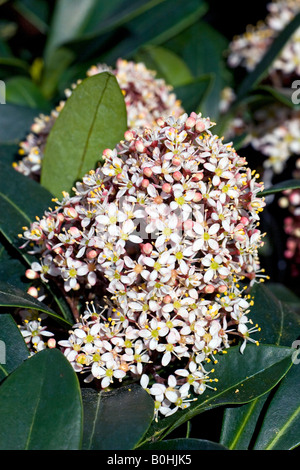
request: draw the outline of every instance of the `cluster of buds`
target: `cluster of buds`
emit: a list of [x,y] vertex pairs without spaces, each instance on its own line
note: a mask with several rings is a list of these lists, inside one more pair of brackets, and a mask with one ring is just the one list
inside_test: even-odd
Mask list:
[[[162,79],[156,78],[156,72],[147,69],[143,63],[136,63],[128,61],[119,58],[114,69],[104,64],[93,66],[87,71],[87,76],[91,76],[97,74],[107,71],[111,72],[115,75],[124,97],[127,113],[127,123],[129,128],[142,128],[153,125],[158,117],[173,115],[179,117],[183,112],[181,105],[173,92],[173,88]],[[50,116],[41,114],[36,118],[26,139],[20,143],[19,155],[23,158],[18,162],[14,162],[14,168],[23,174],[34,178],[39,179],[44,152],[48,136],[59,114],[63,108],[66,101],[61,101],[56,109],[51,112]],[[79,79],[76,83],[72,84],[70,88],[65,90],[66,99],[68,99],[76,87],[83,81]]]
[[[245,159],[237,154],[231,144],[227,144],[210,130],[214,123],[197,113],[178,117],[158,118],[156,126],[142,131],[128,130],[116,148],[104,150],[104,166],[87,173],[74,189],[74,195],[64,194],[63,200],[24,230],[23,236],[40,258],[26,274],[31,278],[42,276],[44,281],[50,278],[59,284],[75,304],[81,298],[94,300],[96,305],[106,295],[106,307],[100,312],[88,306],[75,325],[68,340],[60,344],[75,370],[89,373],[87,379],[100,380],[103,388],[132,375],[141,378],[141,383],[155,398],[157,412],[167,415],[189,404],[190,388],[196,394],[202,393],[211,381],[204,366],[219,351],[225,352],[235,339],[242,339],[241,352],[249,341],[257,342],[250,336],[258,329],[248,317],[251,299],[241,284],[262,281],[257,249],[263,244],[258,222],[265,203],[258,194],[262,189],[259,176],[250,170]],[[163,370],[170,365],[173,372],[170,376]],[[150,378],[155,382],[148,388]]]
[[[243,66],[249,71],[253,70],[260,61],[275,39],[285,27],[296,15],[300,10],[299,0],[274,0],[267,4],[268,13],[264,21],[259,21],[256,26],[249,25],[246,32],[244,34],[234,37],[230,45],[230,50],[228,62],[231,67]],[[270,77],[273,73],[288,76],[295,74],[299,75],[300,71],[299,64],[299,48],[300,28],[298,28],[284,47],[272,65],[269,71]]]

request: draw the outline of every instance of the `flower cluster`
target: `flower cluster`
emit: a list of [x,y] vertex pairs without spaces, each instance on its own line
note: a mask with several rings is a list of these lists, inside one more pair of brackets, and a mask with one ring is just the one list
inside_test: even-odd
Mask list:
[[[242,338],[242,352],[257,328],[247,316],[251,302],[240,282],[261,280],[258,250],[263,242],[258,223],[265,203],[258,193],[262,188],[257,175],[248,168],[245,158],[238,155],[233,147],[211,132],[213,122],[197,113],[178,117],[158,118],[156,127],[140,131],[128,130],[116,148],[104,150],[104,165],[86,174],[76,185],[74,196],[64,193],[64,199],[33,223],[22,235],[33,247],[33,251],[40,254],[40,262],[32,265],[31,273],[55,280],[72,299],[94,299],[96,304],[106,295],[106,308],[101,312],[88,306],[66,342],[60,343],[76,371],[89,372],[89,379],[100,379],[102,387],[106,388],[115,380],[120,381],[131,375],[141,377],[141,384],[154,396],[158,411],[167,416],[178,408],[188,406],[190,392],[202,393],[211,380],[203,365],[217,352],[226,350],[235,338]],[[171,376],[162,372],[166,366],[171,367]],[[148,389],[149,376],[155,381]]]
[[[248,26],[247,30],[244,34],[234,37],[230,45],[230,50],[228,62],[231,67],[243,66],[249,71],[253,70],[260,61],[270,46],[278,35],[300,10],[299,0],[274,0],[267,5],[269,12],[264,21],[260,21],[256,26]],[[285,75],[300,74],[299,49],[300,27],[292,36],[276,59],[273,63],[269,73],[275,72]]]
[[46,314],[42,314],[34,310],[26,310],[19,311],[22,321],[19,327],[20,331],[29,350],[30,356],[44,349],[48,348],[52,348],[56,347],[56,341],[54,338],[54,333],[48,331],[46,326],[42,325],[42,321],[48,316]]
[[[143,63],[136,63],[120,59],[119,58],[114,69],[104,64],[93,66],[87,71],[87,76],[91,76],[97,74],[107,71],[112,72],[116,77],[119,85],[123,93],[127,111],[127,122],[129,128],[142,128],[153,125],[156,119],[162,116],[172,115],[179,117],[183,112],[181,105],[172,91],[172,87],[166,84],[164,80],[156,78],[156,72],[148,70]],[[61,101],[58,107],[52,111],[50,116],[40,114],[35,120],[31,128],[31,132],[20,145],[19,154],[23,157],[18,163],[14,163],[14,168],[25,175],[38,179],[40,173],[44,151],[48,136],[59,114],[64,107],[65,101]],[[65,90],[66,100],[71,95],[73,90],[81,83],[80,79],[69,88]]]

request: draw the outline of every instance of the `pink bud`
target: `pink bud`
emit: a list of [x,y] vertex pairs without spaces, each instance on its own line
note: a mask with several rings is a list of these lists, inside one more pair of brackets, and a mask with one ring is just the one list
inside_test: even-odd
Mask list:
[[134,136],[133,132],[129,130],[127,130],[124,135],[124,137],[126,141],[130,141],[133,140]]
[[180,157],[176,156],[177,157],[173,157],[172,162],[174,166],[179,166],[181,165],[181,161]]
[[92,249],[91,249],[87,251],[87,255],[86,255],[88,259],[92,259],[96,258],[98,254],[96,250]]
[[145,147],[144,143],[140,140],[137,140],[135,143],[135,147],[136,151],[137,151],[141,153],[145,152]]
[[35,271],[31,269],[27,269],[25,272],[25,276],[29,279],[31,279],[31,280],[39,278],[39,274]]
[[203,132],[205,129],[205,124],[202,120],[198,120],[196,123],[196,128],[197,132]]
[[51,349],[56,347],[56,340],[54,338],[50,338],[47,343],[48,347]]
[[220,293],[222,293],[226,292],[227,288],[228,287],[224,284],[218,287],[218,292]]
[[164,118],[158,118],[156,121],[156,122],[159,127],[163,127],[165,123],[166,122],[162,119]]
[[185,230],[191,230],[193,228],[194,222],[190,219],[189,219],[185,221],[183,225]]
[[172,300],[171,296],[170,295],[166,295],[163,299],[163,302],[166,304],[170,303]]
[[141,244],[141,249],[142,253],[147,255],[151,254],[153,250],[153,246],[149,243],[147,243],[142,245]]
[[196,122],[196,121],[193,117],[189,117],[186,121],[185,126],[187,129],[190,129],[195,126]]
[[141,183],[141,185],[143,188],[147,188],[148,187],[150,183],[148,179],[143,179]]
[[212,285],[207,285],[204,290],[205,290],[206,293],[213,293],[215,289],[216,288]]
[[196,192],[198,193],[195,193],[193,200],[193,202],[194,202],[196,203],[201,201],[202,199],[202,194],[200,192]]
[[243,216],[242,215],[240,222],[242,225],[247,226],[249,223],[249,219],[247,217]]
[[173,177],[175,181],[179,181],[181,180],[183,176],[181,172],[180,171],[176,171],[173,173]]
[[170,194],[172,191],[172,186],[168,183],[164,183],[162,187],[162,189],[165,193]]
[[104,149],[103,153],[103,157],[107,157],[109,158],[112,154],[113,151],[111,149],[107,148],[105,149]]
[[145,176],[149,178],[150,177],[151,177],[153,173],[151,168],[147,167],[143,169],[143,172]]
[[35,287],[31,286],[27,291],[27,293],[31,296],[35,298],[38,298],[38,291]]

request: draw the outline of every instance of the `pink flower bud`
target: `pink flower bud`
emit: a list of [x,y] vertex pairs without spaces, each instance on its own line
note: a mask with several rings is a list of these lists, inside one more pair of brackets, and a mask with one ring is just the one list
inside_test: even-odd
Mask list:
[[56,347],[56,340],[54,338],[50,338],[47,342],[47,346],[51,349]]
[[143,188],[147,188],[148,187],[150,183],[148,179],[143,179],[141,183],[141,185]]
[[181,165],[181,161],[180,157],[176,156],[177,157],[173,157],[172,162],[174,166],[179,166]]
[[176,171],[173,173],[173,177],[175,181],[179,181],[181,180],[183,176],[181,172],[180,171]]
[[201,120],[198,120],[196,123],[196,128],[197,132],[202,132],[204,131],[206,126],[205,127],[205,123]]
[[163,302],[166,304],[170,303],[172,300],[171,296],[170,295],[166,295],[163,299]]
[[196,122],[196,121],[193,117],[189,117],[186,121],[185,126],[187,129],[190,129],[195,126]]
[[27,279],[33,280],[39,278],[39,274],[35,271],[31,269],[27,269],[25,272],[25,277],[26,275]]
[[227,287],[224,283],[222,286],[221,284],[218,288],[218,292],[220,293],[222,293],[226,292],[227,288]]
[[247,226],[249,223],[249,219],[247,217],[243,216],[242,215],[240,222],[242,225]]
[[185,230],[191,230],[193,227],[194,223],[191,219],[187,219],[189,220],[186,220],[183,224]]
[[164,183],[162,187],[162,189],[165,193],[170,194],[172,191],[172,186],[168,183]]
[[147,243],[142,245],[141,244],[141,249],[142,253],[147,255],[151,254],[153,250],[153,246],[149,243]]
[[129,130],[127,130],[124,135],[124,137],[126,141],[130,141],[133,140],[134,136],[133,132]]
[[201,201],[202,199],[202,194],[200,192],[196,192],[198,193],[195,193],[193,200],[193,202],[194,202],[196,203]]
[[33,286],[31,286],[27,291],[27,293],[31,296],[35,298],[38,298],[38,290]]
[[145,152],[146,148],[145,150],[145,146],[144,144],[141,140],[137,140],[135,143],[135,148],[137,152],[141,153]]
[[98,254],[96,250],[92,249],[88,250],[87,249],[87,253],[86,255],[88,259],[92,259],[96,258]]
[[143,169],[143,173],[147,178],[148,176],[148,178],[152,176],[153,172],[151,168],[146,167],[146,168]]
[[211,285],[207,285],[204,290],[205,290],[206,293],[213,293],[215,289],[213,285],[209,284]]

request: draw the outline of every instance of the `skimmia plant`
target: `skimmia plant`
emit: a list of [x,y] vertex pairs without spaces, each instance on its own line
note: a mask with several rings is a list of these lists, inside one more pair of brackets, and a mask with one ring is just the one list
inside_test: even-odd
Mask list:
[[[297,2],[272,2],[266,22],[227,43],[202,17],[208,7],[201,1],[176,1],[178,9],[170,8],[170,1],[132,2],[123,15],[115,17],[117,0],[105,12],[96,0],[87,10],[79,3],[80,18],[74,18],[73,31],[68,30],[69,0],[63,0],[56,8],[43,57],[33,59],[29,76],[8,80],[6,114],[0,115],[0,244],[0,449],[166,450],[293,449],[299,445],[299,368],[298,364],[299,298],[287,285],[277,282],[265,261],[271,241],[265,222],[269,216],[269,199],[278,196],[279,207],[290,210],[283,229],[288,235],[286,254],[294,263],[297,273],[299,200],[296,169],[291,181],[275,180],[292,152],[298,153],[297,111],[277,89],[270,91],[270,81],[284,75],[285,83],[298,73],[291,56],[297,47]],[[41,29],[46,15],[29,3],[19,11]],[[235,90],[233,77],[232,68],[246,66],[245,79]],[[200,48],[197,67],[193,45],[195,40],[210,50],[211,65],[207,68],[207,51]],[[2,61],[7,71],[24,66],[22,60],[10,58]],[[266,157],[264,165],[256,165],[251,152],[262,152]],[[211,413],[217,413],[221,428],[211,427]],[[228,60],[226,76],[222,62],[226,48]],[[276,137],[280,142],[280,151],[274,152]],[[19,94],[25,82],[29,93]],[[156,35],[157,26],[164,28],[164,34]],[[256,91],[260,85],[266,100]],[[117,47],[112,38],[121,37]]]

